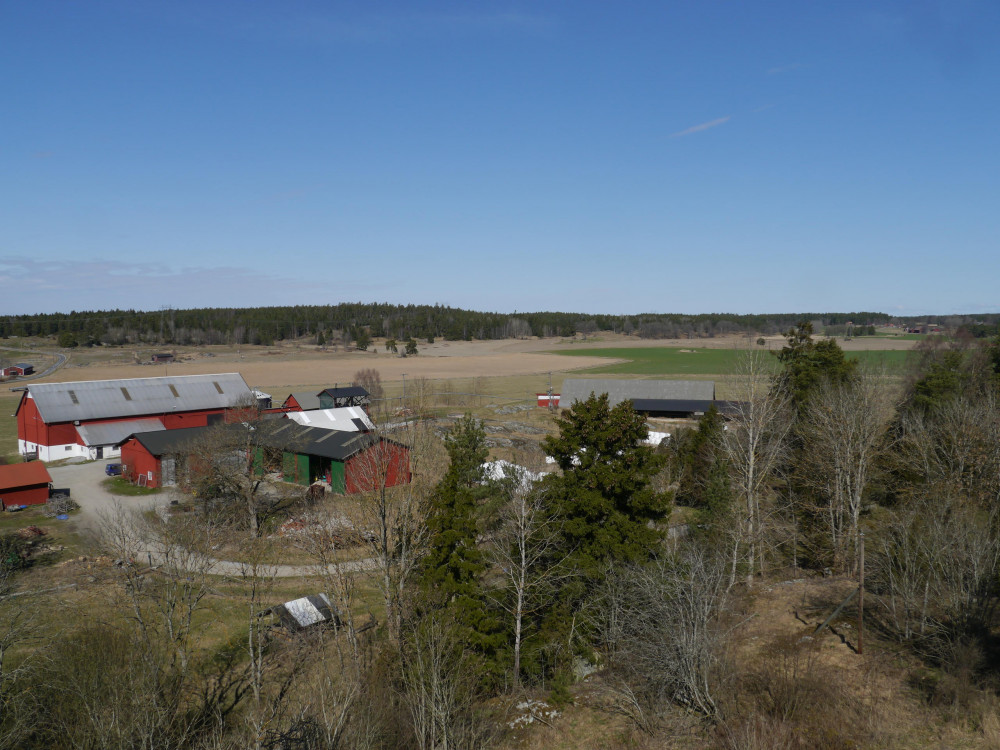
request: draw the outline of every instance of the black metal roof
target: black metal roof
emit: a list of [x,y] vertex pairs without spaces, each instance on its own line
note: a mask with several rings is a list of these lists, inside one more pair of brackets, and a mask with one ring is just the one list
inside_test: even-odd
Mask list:
[[725,415],[733,413],[736,407],[736,402],[720,400],[670,399],[631,399],[635,411],[651,413],[655,412],[678,413],[690,414],[707,412],[714,403],[720,414]]
[[122,439],[118,444],[119,446],[126,442],[133,437],[152,455],[157,457],[183,451],[192,447],[211,427],[200,426],[196,427],[133,433]]

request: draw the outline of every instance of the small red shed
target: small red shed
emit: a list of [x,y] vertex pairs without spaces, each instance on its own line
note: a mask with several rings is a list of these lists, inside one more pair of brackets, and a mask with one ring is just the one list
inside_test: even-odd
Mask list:
[[0,466],[0,504],[5,509],[12,506],[42,504],[46,502],[49,496],[49,487],[52,480],[44,464],[37,462],[16,464]]

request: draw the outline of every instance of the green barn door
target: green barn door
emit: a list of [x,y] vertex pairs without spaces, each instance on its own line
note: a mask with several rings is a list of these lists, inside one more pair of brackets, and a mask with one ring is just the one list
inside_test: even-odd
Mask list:
[[346,489],[345,472],[345,463],[334,460],[331,464],[331,488],[332,492],[344,494]]

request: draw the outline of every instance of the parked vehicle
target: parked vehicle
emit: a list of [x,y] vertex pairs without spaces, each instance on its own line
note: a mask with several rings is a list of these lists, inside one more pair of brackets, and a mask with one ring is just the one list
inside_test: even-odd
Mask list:
[[122,473],[122,463],[108,463],[105,468],[105,472],[107,476],[120,476]]

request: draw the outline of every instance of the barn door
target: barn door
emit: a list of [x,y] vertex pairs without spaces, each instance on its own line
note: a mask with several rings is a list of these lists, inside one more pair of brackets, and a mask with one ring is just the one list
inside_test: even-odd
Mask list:
[[96,449],[96,459],[101,460],[99,459],[103,459],[104,455],[103,453],[104,447],[102,446],[97,446]]
[[162,486],[172,486],[176,484],[176,458],[164,458],[161,462],[161,468]]

